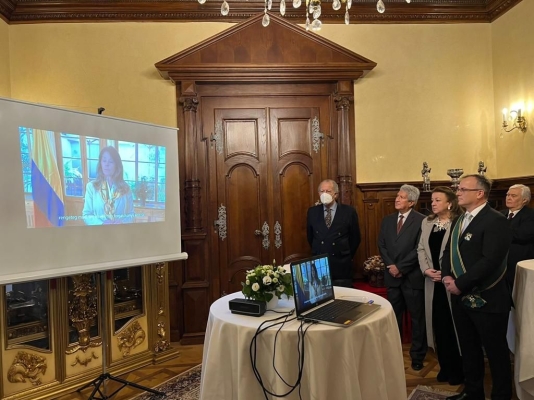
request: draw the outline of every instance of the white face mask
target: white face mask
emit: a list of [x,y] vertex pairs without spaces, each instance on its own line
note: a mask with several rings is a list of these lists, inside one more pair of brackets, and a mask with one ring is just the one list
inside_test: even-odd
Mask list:
[[322,204],[328,204],[332,203],[333,199],[332,195],[331,195],[328,193],[321,193],[320,198]]

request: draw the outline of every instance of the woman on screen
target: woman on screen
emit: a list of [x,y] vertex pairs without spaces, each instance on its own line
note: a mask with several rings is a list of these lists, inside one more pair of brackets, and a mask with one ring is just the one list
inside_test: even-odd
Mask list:
[[88,225],[116,224],[129,223],[134,222],[133,194],[128,184],[124,181],[123,174],[123,166],[122,161],[118,152],[114,147],[109,146],[101,149],[97,170],[97,178],[93,181],[88,183],[86,187],[83,212],[84,222]]
[[316,267],[314,263],[312,263],[311,266],[311,277],[309,285],[310,300],[321,295],[323,291]]

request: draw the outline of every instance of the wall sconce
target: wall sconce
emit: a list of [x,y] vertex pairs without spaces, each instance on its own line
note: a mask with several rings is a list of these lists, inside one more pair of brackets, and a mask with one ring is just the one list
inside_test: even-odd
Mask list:
[[507,121],[508,119],[508,111],[505,107],[502,111],[503,115],[503,119],[502,128],[506,133],[513,131],[514,129],[518,129],[524,133],[527,131],[527,123],[525,119],[521,114],[521,109],[516,110],[512,110],[509,112],[510,118],[513,118],[512,122],[512,129],[506,129],[510,126]]

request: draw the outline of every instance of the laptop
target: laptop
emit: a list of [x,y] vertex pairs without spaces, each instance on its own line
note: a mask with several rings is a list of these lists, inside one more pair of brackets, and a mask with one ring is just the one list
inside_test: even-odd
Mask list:
[[290,263],[296,315],[299,320],[312,321],[342,327],[348,327],[379,309],[380,305],[340,299],[335,299],[330,270],[328,255],[322,254]]

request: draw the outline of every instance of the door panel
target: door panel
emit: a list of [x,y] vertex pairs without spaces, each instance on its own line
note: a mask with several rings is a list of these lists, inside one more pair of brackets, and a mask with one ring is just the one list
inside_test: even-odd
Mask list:
[[210,187],[215,188],[216,201],[210,200],[211,207],[210,214],[217,218],[218,207],[225,205],[227,235],[225,239],[215,236],[218,246],[214,246],[219,263],[221,294],[239,291],[246,272],[259,264],[271,263],[275,259],[278,264],[309,256],[310,252],[306,237],[306,214],[308,207],[314,204],[317,198],[316,189],[320,181],[325,178],[328,164],[327,146],[313,138],[314,122],[321,125],[314,130],[328,130],[329,124],[329,96],[312,96],[301,99],[296,103],[294,98],[253,97],[249,98],[204,98],[202,110],[204,137],[211,136],[207,132],[212,129],[219,144],[211,147],[208,158],[211,182]]
[[[317,197],[316,189],[325,175],[328,158],[326,148],[319,142],[313,138],[314,121],[321,122],[321,107],[293,107],[291,108],[276,108],[270,109],[271,160],[273,175],[273,190],[276,194],[272,206],[272,215],[275,221],[280,221],[282,233],[282,246],[276,250],[278,260],[285,264],[297,259],[309,256],[310,249],[306,236],[306,221],[307,209],[315,203]],[[323,98],[322,106],[325,120],[323,126],[329,126],[327,101]]]
[[221,280],[225,286],[223,290],[227,293],[241,290],[241,282],[244,281],[245,271],[253,268],[269,256],[269,249],[263,247],[263,236],[255,234],[267,220],[267,205],[264,199],[267,194],[267,177],[265,115],[265,109],[215,109],[214,113],[217,132],[223,145],[222,151],[215,150],[217,185],[217,203],[226,206],[227,239],[219,241],[219,265],[224,266],[221,270]]

